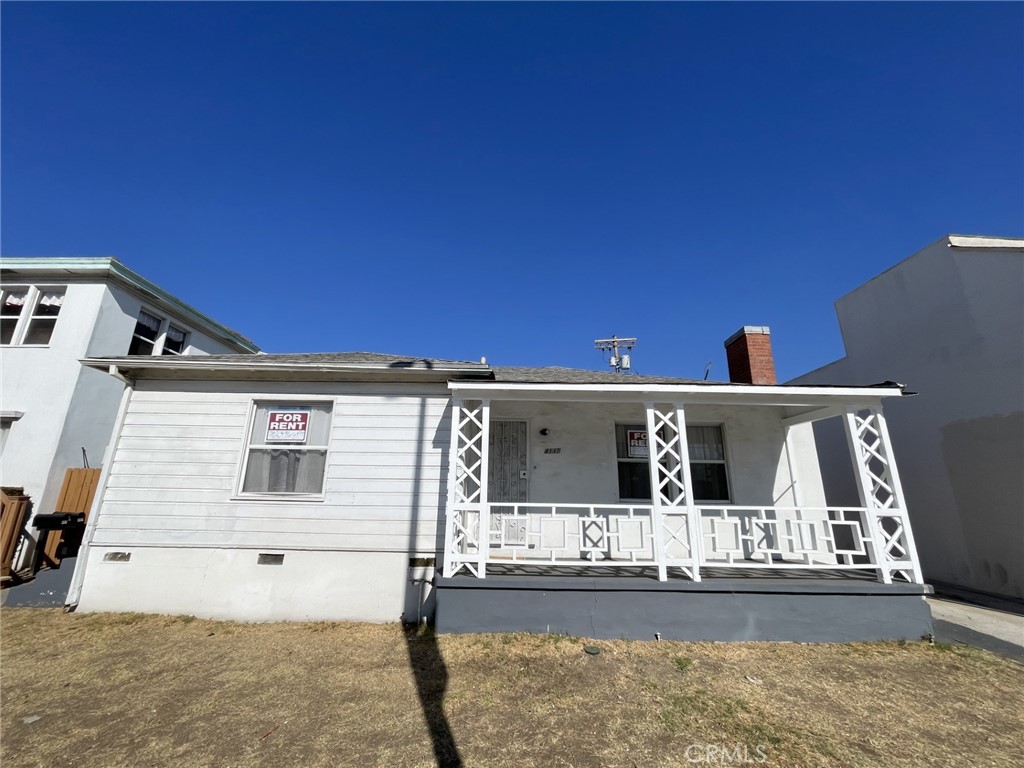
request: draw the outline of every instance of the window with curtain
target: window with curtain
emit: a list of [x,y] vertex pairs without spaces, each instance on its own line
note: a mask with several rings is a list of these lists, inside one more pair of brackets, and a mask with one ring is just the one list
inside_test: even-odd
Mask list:
[[65,288],[39,288],[39,294],[28,322],[23,343],[28,344],[44,345],[49,343],[56,325],[57,317],[64,302]]
[[128,351],[128,355],[152,355],[155,348],[163,319],[141,309]]
[[284,404],[263,402],[257,404],[243,473],[242,492],[258,494],[321,494],[323,487],[333,406],[321,403],[301,404]]
[[14,337],[20,317],[26,303],[28,292],[28,288],[4,289],[0,301],[0,344],[9,345],[14,343]]
[[183,354],[185,348],[188,335],[186,331],[180,329],[173,325],[169,325],[165,335],[163,347],[161,351],[161,355],[179,355]]
[[719,424],[708,426],[687,426],[687,438],[694,500],[702,501],[730,501],[724,444],[723,429]]
[[[726,502],[730,500],[724,445],[723,431],[721,425],[687,426],[687,439],[694,500],[706,502],[719,501]],[[616,424],[616,433],[619,497],[623,500],[651,500],[649,453],[646,426]]]
[[5,288],[0,299],[0,345],[33,345],[42,346],[50,343],[65,296],[66,287],[24,286]]

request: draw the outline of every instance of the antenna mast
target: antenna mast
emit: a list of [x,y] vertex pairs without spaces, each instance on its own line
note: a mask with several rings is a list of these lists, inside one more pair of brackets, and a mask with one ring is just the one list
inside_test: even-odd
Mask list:
[[[595,348],[603,352],[610,352],[609,364],[619,375],[624,371],[629,371],[631,367],[631,352],[637,342],[637,338],[619,338],[613,335],[610,339],[598,339],[594,341]],[[626,351],[620,355],[620,348]]]

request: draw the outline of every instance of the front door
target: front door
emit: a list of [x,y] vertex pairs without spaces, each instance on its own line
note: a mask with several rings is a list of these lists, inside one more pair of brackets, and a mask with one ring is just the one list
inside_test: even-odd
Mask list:
[[[491,421],[489,443],[488,500],[493,503],[508,502],[528,502],[529,480],[527,446],[527,421]],[[511,546],[527,546],[526,528],[522,521],[507,517],[515,513],[513,506],[496,506],[491,508],[489,528],[492,536],[491,547],[501,547],[501,542]]]
[[488,502],[528,502],[529,480],[527,446],[527,421],[505,421],[492,421],[490,425],[489,452]]

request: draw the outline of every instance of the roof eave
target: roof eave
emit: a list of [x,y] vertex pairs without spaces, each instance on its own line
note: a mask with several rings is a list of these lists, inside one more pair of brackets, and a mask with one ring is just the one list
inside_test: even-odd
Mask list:
[[138,291],[159,304],[180,314],[192,325],[213,337],[245,352],[255,353],[261,350],[252,340],[225,326],[132,270],[113,257],[5,257],[0,260],[0,268],[26,272],[32,271],[37,278],[52,277],[56,279],[65,278],[69,276],[109,280],[129,289]]
[[898,384],[879,386],[846,387],[715,384],[652,384],[634,385],[612,384],[524,384],[460,381],[452,380],[448,385],[453,394],[465,399],[546,400],[587,401],[593,402],[640,401],[706,403],[744,403],[766,405],[814,405],[844,403],[867,405],[879,404],[882,398],[904,396],[904,387]]
[[374,372],[407,375],[428,375],[443,376],[453,374],[463,374],[490,375],[490,369],[473,363],[468,366],[451,365],[437,366],[411,365],[407,366],[372,363],[280,362],[265,361],[266,357],[258,356],[253,359],[266,362],[204,360],[202,356],[158,357],[148,358],[141,355],[137,361],[122,357],[110,358],[85,358],[78,360],[84,366],[100,370],[108,370],[113,367],[123,371],[192,371],[197,372],[228,371],[257,374],[261,372],[293,373],[365,373]]

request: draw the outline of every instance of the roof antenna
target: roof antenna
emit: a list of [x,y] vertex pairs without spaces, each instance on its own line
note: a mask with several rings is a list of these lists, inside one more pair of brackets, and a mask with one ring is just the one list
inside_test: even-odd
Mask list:
[[[636,337],[628,338],[619,338],[614,335],[609,339],[598,339],[594,341],[595,348],[604,352],[612,352],[608,362],[617,374],[631,370],[631,352],[637,341]],[[620,347],[624,349],[626,354],[620,354]]]
[[703,379],[705,381],[707,381],[710,372],[712,368],[712,361],[710,360],[706,363]]

